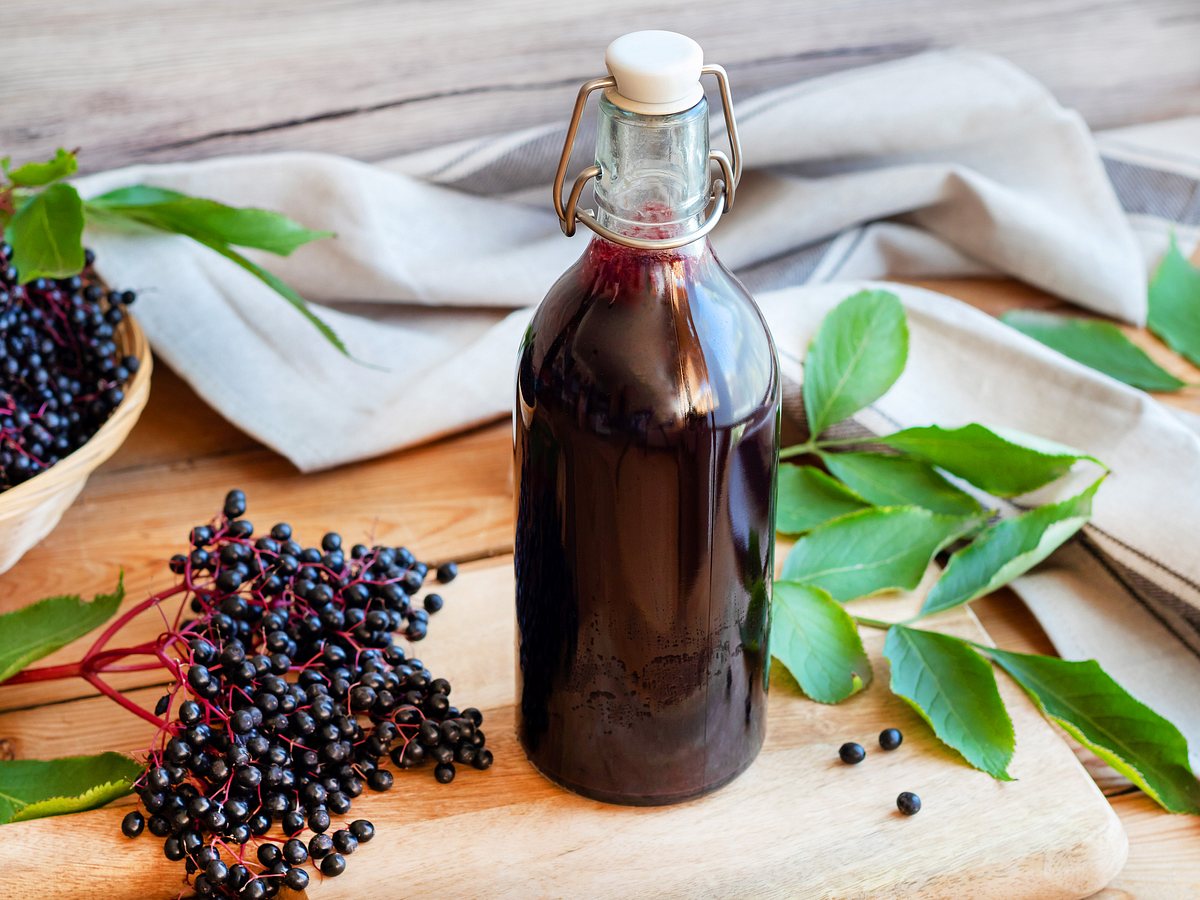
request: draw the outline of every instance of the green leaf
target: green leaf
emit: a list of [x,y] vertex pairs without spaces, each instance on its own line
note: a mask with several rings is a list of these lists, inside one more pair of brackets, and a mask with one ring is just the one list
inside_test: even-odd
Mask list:
[[772,609],[771,654],[787,668],[810,698],[822,703],[838,703],[859,691],[872,679],[871,667],[853,618],[825,591],[815,586],[779,580],[775,585]]
[[786,534],[801,534],[838,517],[871,506],[865,500],[823,472],[811,466],[780,465],[777,479],[777,502],[776,529]]
[[959,606],[1004,586],[1042,561],[1077,532],[1091,517],[1092,500],[1103,479],[1101,478],[1083,492],[1062,502],[1046,505],[1000,521],[983,530],[971,544],[952,555],[943,573],[928,595],[919,613],[923,616]]
[[69,595],[47,598],[0,616],[0,682],[7,680],[34,661],[48,655],[91,631],[112,617],[119,607],[124,595],[123,574],[113,593],[97,595],[91,602],[84,601],[79,595]]
[[843,516],[816,528],[800,539],[791,550],[782,569],[781,578],[820,586],[841,602],[892,589],[912,589],[919,583],[930,561],[938,551],[976,526],[982,518],[948,516],[911,506],[870,508]]
[[876,290],[860,292],[844,300],[825,317],[809,350],[804,363],[803,394],[810,433],[814,436],[878,399],[890,388],[905,368],[908,346],[908,332],[905,312],[897,296],[889,292]]
[[1012,780],[1006,771],[1016,746],[1013,726],[999,693],[991,665],[962,640],[946,635],[894,625],[888,631],[883,652],[891,666],[891,691],[907,701],[930,726],[941,741],[961,754],[968,763],[1000,780]]
[[1072,359],[1130,385],[1149,391],[1171,392],[1181,389],[1186,384],[1162,368],[1116,326],[1109,322],[1031,310],[1014,310],[1001,316],[1002,321],[1017,330]]
[[954,515],[978,514],[982,508],[978,501],[948,481],[927,463],[906,457],[861,452],[847,453],[822,453],[821,458],[833,474],[857,493],[874,505],[914,505],[936,512]]
[[115,190],[88,201],[89,207],[126,217],[163,230],[187,235],[205,241],[260,249],[285,256],[308,242],[332,236],[333,232],[309,230],[283,214],[263,209],[233,207],[208,199],[192,197],[178,192],[142,185],[137,185]]
[[301,295],[279,278],[227,246],[193,235],[193,238],[253,274],[286,300],[302,315],[342,354],[349,357],[350,353],[343,342],[333,329],[315,313]]
[[52,159],[42,163],[27,163],[10,170],[7,156],[3,162],[4,172],[12,184],[25,187],[35,187],[45,185],[75,173],[79,167],[75,154],[60,147]]
[[941,468],[994,495],[1006,497],[1026,493],[1051,482],[1065,474],[1075,462],[1082,460],[1098,461],[1093,457],[1033,436],[989,429],[979,424],[969,424],[960,428],[948,429],[936,425],[912,428],[875,439],[880,443]]
[[1179,251],[1173,234],[1169,248],[1150,283],[1148,295],[1148,328],[1174,350],[1196,365],[1200,365],[1200,272]]
[[144,768],[130,758],[118,753],[108,752],[96,755],[67,757],[48,760],[20,760],[0,761],[0,825],[15,822],[96,808],[130,792]]
[[85,264],[82,237],[84,221],[82,203],[76,189],[66,184],[54,184],[34,196],[17,211],[6,228],[6,238],[13,248],[13,265],[17,268],[22,284],[41,277],[60,278],[78,274]]
[[1200,783],[1189,767],[1186,739],[1174,725],[1127,693],[1094,661],[1068,661],[1056,658],[983,648],[1031,697],[1044,714],[1147,793],[1156,802],[1169,812],[1200,814]]

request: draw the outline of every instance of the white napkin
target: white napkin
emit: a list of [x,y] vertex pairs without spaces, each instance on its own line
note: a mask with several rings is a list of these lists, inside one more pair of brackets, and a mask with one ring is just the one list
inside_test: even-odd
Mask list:
[[[114,284],[143,291],[136,311],[157,352],[226,417],[306,470],[336,465],[432,438],[508,412],[517,343],[533,306],[582,249],[587,236],[562,238],[546,190],[563,138],[557,127],[479,139],[374,166],[317,154],[278,154],[125,169],[79,179],[85,195],[139,182],[286,212],[310,227],[337,230],[339,238],[302,248],[289,259],[255,256],[313,300],[359,359],[387,367],[383,372],[340,357],[304,320],[250,275],[182,238],[89,233],[102,274]],[[1144,320],[1147,265],[1162,249],[1169,224],[1189,249],[1200,232],[1200,119],[1103,135],[1103,159],[1085,125],[1030,78],[997,58],[950,50],[820,78],[749,99],[737,106],[748,167],[735,209],[714,235],[719,253],[759,295],[790,377],[799,378],[799,359],[821,315],[856,284],[793,285],[864,278],[1005,273],[1027,281],[1090,309],[1138,324]],[[1188,423],[1141,393],[1085,369],[950,298],[896,285],[911,314],[913,339],[909,368],[896,388],[858,420],[873,431],[932,422],[950,425],[971,421],[1018,428],[1093,452],[1113,467],[1085,536],[1016,585],[1065,657],[1098,657],[1133,692],[1178,722],[1200,750],[1200,559],[1187,544],[1200,530],[1200,440]]]

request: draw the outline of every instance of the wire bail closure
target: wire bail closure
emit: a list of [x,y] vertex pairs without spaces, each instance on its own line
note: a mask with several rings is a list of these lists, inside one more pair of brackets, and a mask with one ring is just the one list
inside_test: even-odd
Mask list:
[[711,208],[701,226],[696,230],[673,238],[659,239],[638,238],[620,234],[601,224],[592,209],[578,209],[578,202],[583,190],[591,180],[600,176],[602,170],[596,165],[588,166],[578,174],[565,201],[563,195],[567,169],[588,97],[595,91],[617,87],[613,76],[595,78],[583,84],[578,92],[553,185],[553,202],[563,233],[569,237],[575,235],[577,223],[581,223],[606,240],[636,249],[656,251],[674,249],[697,240],[712,231],[724,213],[732,209],[737,186],[742,172],[741,146],[734,115],[727,73],[720,65],[704,65],[700,74],[714,76],[718,84],[732,159],[720,150],[710,150],[709,161],[718,163],[722,176],[714,179],[710,198]]

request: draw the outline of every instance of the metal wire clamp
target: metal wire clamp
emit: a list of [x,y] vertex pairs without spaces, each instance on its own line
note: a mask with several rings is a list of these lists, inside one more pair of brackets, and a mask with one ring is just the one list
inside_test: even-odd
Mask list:
[[697,240],[711,232],[723,214],[732,209],[737,186],[740,182],[742,167],[741,145],[735,119],[727,74],[720,65],[704,65],[700,73],[714,76],[718,84],[732,159],[720,150],[710,150],[709,159],[717,163],[722,176],[713,180],[709,210],[702,225],[697,229],[673,238],[648,239],[619,234],[600,223],[592,209],[577,209],[581,193],[591,180],[600,176],[602,170],[595,164],[579,172],[565,201],[563,195],[567,169],[588,97],[597,90],[616,88],[616,80],[611,76],[595,78],[583,84],[578,93],[566,135],[553,186],[553,202],[563,233],[569,237],[575,234],[578,222],[607,240],[637,249],[654,251],[674,249]]

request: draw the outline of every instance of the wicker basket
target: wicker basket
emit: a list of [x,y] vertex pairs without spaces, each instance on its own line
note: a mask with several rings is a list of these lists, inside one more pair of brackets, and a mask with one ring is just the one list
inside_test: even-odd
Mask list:
[[132,355],[139,359],[141,365],[125,387],[125,397],[110,417],[84,445],[42,473],[0,494],[0,573],[7,571],[31,548],[41,541],[57,524],[67,509],[78,496],[92,471],[111,456],[123,442],[138,419],[149,397],[153,361],[147,340],[135,319],[128,315],[118,327],[115,338],[123,356]]

